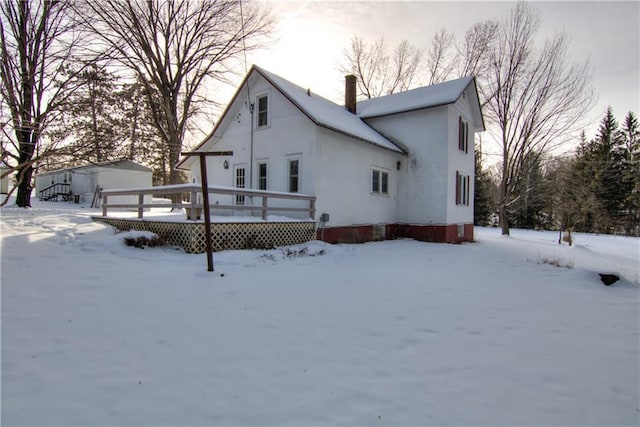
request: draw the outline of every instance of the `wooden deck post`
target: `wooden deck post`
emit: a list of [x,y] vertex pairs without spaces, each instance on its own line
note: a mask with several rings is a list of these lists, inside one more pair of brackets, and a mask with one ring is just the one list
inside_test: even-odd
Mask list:
[[107,216],[107,201],[108,197],[107,195],[103,195],[102,200],[102,214],[103,216]]
[[144,195],[145,194],[141,193],[139,194],[138,195],[138,218],[143,218],[143,211]]
[[262,219],[266,221],[267,217],[268,196],[264,195],[262,197],[262,204],[261,215]]
[[315,220],[315,198],[309,200],[309,205],[310,215],[311,219]]
[[203,197],[203,211],[205,227],[205,242],[206,246],[208,271],[214,271],[211,235],[211,225],[209,199],[208,184],[207,180],[206,157],[209,156],[232,156],[234,151],[223,151],[221,152],[186,152],[181,154],[188,156],[198,156],[200,161],[201,180]]

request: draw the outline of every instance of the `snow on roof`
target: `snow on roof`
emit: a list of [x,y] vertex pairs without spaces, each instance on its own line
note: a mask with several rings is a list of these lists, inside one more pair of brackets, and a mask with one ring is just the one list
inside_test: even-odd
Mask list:
[[399,153],[404,151],[369,126],[356,115],[349,112],[344,107],[337,104],[290,82],[279,76],[254,65],[254,69],[258,72],[274,86],[316,124],[323,127],[360,139]]
[[138,171],[151,172],[152,169],[129,160],[124,159],[120,160],[106,161],[103,162],[63,168],[49,171],[43,172],[37,175],[55,174],[62,172],[67,171],[90,168],[113,168],[125,170],[134,170]]
[[408,91],[389,95],[359,102],[357,105],[358,116],[364,119],[432,107],[454,103],[460,97],[464,91],[473,80],[473,76],[469,76],[433,85],[414,89]]

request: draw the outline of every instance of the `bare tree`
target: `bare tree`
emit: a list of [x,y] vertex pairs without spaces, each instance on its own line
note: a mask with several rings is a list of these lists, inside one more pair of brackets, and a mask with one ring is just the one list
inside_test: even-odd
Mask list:
[[480,98],[481,106],[483,107],[492,100],[495,94],[488,89],[486,84],[491,66],[490,53],[496,48],[495,44],[498,33],[499,23],[493,20],[484,20],[473,25],[466,31],[464,39],[461,43],[457,45],[457,72],[458,76],[475,76]]
[[497,127],[497,135],[502,151],[502,165],[500,187],[500,196],[498,202],[499,218],[503,234],[509,234],[507,210],[518,196],[519,181],[528,175],[527,165],[537,158],[566,141],[576,129],[578,122],[591,107],[594,98],[590,83],[592,72],[588,63],[568,65],[567,60],[567,37],[563,34],[558,34],[546,41],[541,50],[535,50],[535,38],[540,22],[539,14],[528,7],[526,3],[519,2],[500,28],[497,42],[491,52],[487,88],[493,95],[484,112]]
[[272,23],[268,10],[249,4],[238,1],[220,0],[183,1],[178,0],[96,0],[81,4],[90,13],[85,13],[85,24],[110,52],[112,58],[132,72],[142,85],[152,112],[153,119],[168,153],[169,183],[179,183],[181,174],[175,169],[183,144],[184,136],[190,121],[207,100],[201,96],[201,90],[206,80],[226,81],[233,68],[232,61],[245,51],[260,47],[262,38],[270,31]]
[[2,157],[11,169],[3,174],[16,173],[18,185],[16,203],[19,207],[30,207],[32,177],[34,170],[34,165],[47,156],[55,153],[54,145],[42,147],[43,134],[51,122],[56,120],[68,96],[74,91],[72,75],[64,72],[66,64],[74,60],[81,36],[69,12],[69,3],[62,0],[4,0],[0,5],[0,93],[3,105],[3,111],[7,111],[8,120],[2,122]]
[[441,28],[434,36],[428,54],[427,61],[428,85],[440,83],[446,81],[454,72],[458,57],[455,48],[455,38],[454,33],[446,30],[446,28]]
[[349,48],[345,49],[343,53],[345,58],[346,65],[341,67],[340,71],[346,74],[352,74],[357,76],[359,95],[368,99],[407,90],[411,87],[415,80],[422,61],[422,52],[404,40],[394,50],[390,56],[383,38],[371,45],[367,45],[361,37],[353,36]]

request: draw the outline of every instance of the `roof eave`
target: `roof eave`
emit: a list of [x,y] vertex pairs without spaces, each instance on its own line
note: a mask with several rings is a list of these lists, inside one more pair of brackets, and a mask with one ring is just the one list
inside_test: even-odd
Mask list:
[[402,154],[406,154],[405,151],[398,147],[398,151],[383,146],[374,142],[333,127],[319,121],[309,113],[300,105],[285,91],[271,79],[263,73],[261,72],[260,68],[255,67],[256,71],[261,75],[301,112],[316,125],[356,139],[393,152],[397,152]]
[[[213,138],[220,127],[229,111],[235,103],[241,92],[247,84],[248,80],[254,71],[259,72],[259,69],[253,64],[250,69],[236,90],[230,101],[227,105],[213,129],[199,144],[190,151],[197,151],[201,148]],[[180,160],[175,166],[176,169],[181,170],[189,170],[185,165],[193,161],[193,156],[188,156]]]

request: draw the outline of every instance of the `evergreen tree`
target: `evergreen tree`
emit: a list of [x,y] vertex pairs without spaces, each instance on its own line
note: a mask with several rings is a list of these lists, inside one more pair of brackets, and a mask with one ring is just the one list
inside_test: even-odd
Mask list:
[[474,205],[474,224],[484,226],[491,225],[493,212],[490,190],[493,184],[489,172],[483,167],[482,160],[482,154],[480,149],[477,145],[475,149],[475,154]]
[[629,192],[628,185],[624,180],[624,165],[626,156],[623,138],[611,108],[609,107],[601,123],[596,139],[595,150],[598,156],[597,160],[598,164],[597,174],[598,182],[596,194],[605,210],[609,221],[604,231],[609,232],[620,231],[619,227],[624,215],[624,204]]
[[537,153],[532,152],[525,155],[523,170],[527,173],[519,182],[515,189],[516,193],[520,196],[512,202],[509,212],[509,223],[517,228],[534,229],[545,228],[545,221],[543,211],[545,207],[545,198],[546,186],[544,178],[540,155]]
[[623,179],[625,187],[628,193],[624,203],[624,207],[626,214],[625,234],[639,236],[640,234],[640,126],[637,118],[634,113],[630,111],[626,116],[623,124],[622,135],[625,151]]
[[122,140],[122,117],[117,104],[114,93],[116,89],[115,76],[93,63],[75,76],[79,89],[68,99],[64,119],[61,123],[61,130],[64,134],[73,135],[74,140],[70,146],[73,150],[68,154],[71,154],[70,163],[84,163],[89,162],[98,163],[118,158],[117,150]]

